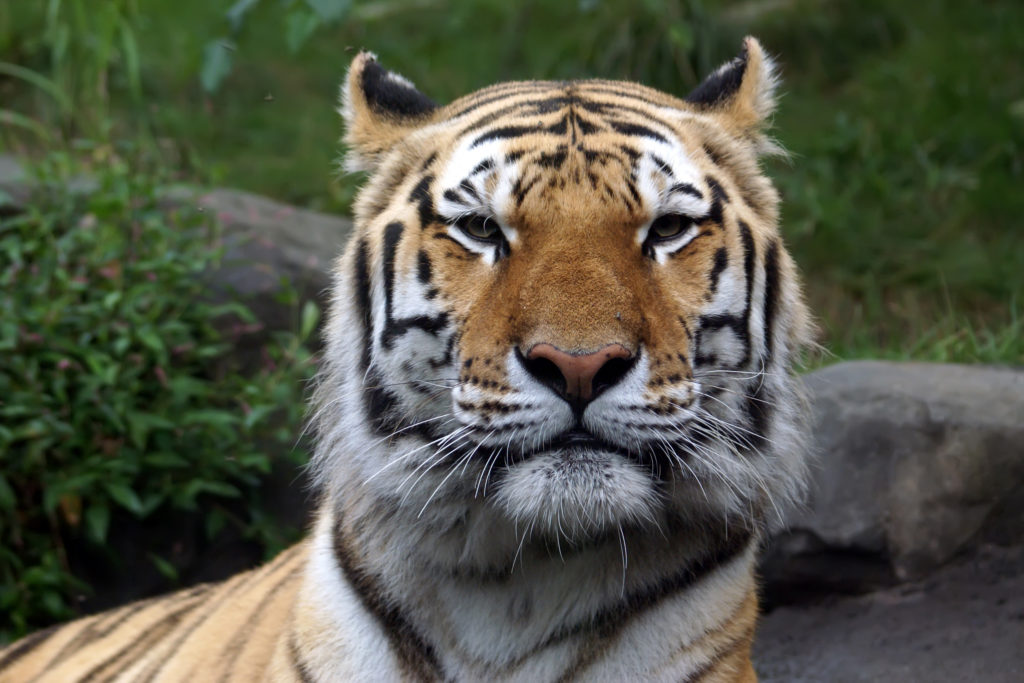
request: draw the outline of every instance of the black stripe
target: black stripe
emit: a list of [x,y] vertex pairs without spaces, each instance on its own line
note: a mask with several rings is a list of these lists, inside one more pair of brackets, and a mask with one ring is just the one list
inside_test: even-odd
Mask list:
[[703,194],[695,187],[691,184],[687,183],[677,183],[669,188],[669,193],[677,193],[688,194],[698,199],[703,199]]
[[590,632],[600,638],[609,638],[626,626],[629,621],[642,613],[655,607],[663,601],[691,588],[712,572],[726,564],[744,551],[754,539],[754,533],[739,521],[729,523],[727,533],[724,526],[711,541],[711,547],[704,554],[656,582],[626,596],[621,600],[601,610],[586,620],[560,629],[509,665],[510,670],[536,653],[581,633]]
[[[121,661],[141,651],[146,652],[153,645],[168,635],[178,625],[184,615],[192,612],[195,608],[207,604],[198,599],[186,606],[166,613],[157,621],[148,625],[140,632],[133,633],[133,638],[115,653],[98,663],[78,680],[84,683],[96,680],[105,669],[115,666]],[[166,663],[175,657],[177,646],[162,661],[161,667],[148,678],[153,680]],[[189,629],[186,633],[191,633],[193,629]],[[180,646],[181,640],[175,645]]]
[[649,127],[633,123],[621,122],[612,120],[607,123],[617,132],[626,135],[650,138],[659,142],[668,143],[667,139],[662,135]]
[[479,202],[483,201],[474,185],[467,179],[463,179],[460,183],[459,187],[471,197]]
[[160,596],[139,601],[115,611],[104,621],[96,621],[80,631],[72,640],[65,644],[57,654],[53,656],[47,666],[54,662],[61,660],[79,648],[109,635],[130,619],[145,609],[153,606],[157,601],[163,601],[167,604],[173,604],[190,598],[212,588],[208,583],[193,587],[184,593],[167,596]]
[[738,223],[742,240],[744,253],[744,268],[746,281],[745,304],[742,336],[745,344],[745,353],[743,358],[737,365],[737,369],[745,368],[751,360],[751,346],[749,324],[752,305],[756,258],[756,249],[750,227],[741,219]]
[[372,334],[371,287],[369,267],[369,247],[366,239],[362,239],[357,243],[354,279],[354,290],[357,313],[357,317],[362,326],[362,347],[360,359],[360,371],[364,376],[369,369],[372,356]]
[[513,187],[512,192],[516,207],[520,206],[529,192],[536,184],[540,178],[539,174],[532,176],[530,180],[524,183],[525,178],[525,174],[518,177]]
[[448,201],[458,204],[466,205],[467,203],[459,193],[454,189],[448,189],[444,191],[443,196]]
[[295,641],[294,632],[290,632],[288,639],[288,647],[289,661],[293,668],[297,673],[302,683],[313,683],[314,679],[306,663],[302,658]]
[[713,266],[709,274],[709,288],[712,295],[717,291],[718,283],[720,275],[728,265],[728,255],[725,247],[720,247],[715,253]]
[[455,119],[466,115],[482,107],[505,99],[509,99],[519,96],[523,97],[536,94],[543,91],[555,89],[558,84],[542,81],[515,82],[495,85],[471,95],[474,99],[465,103],[463,107],[450,113],[449,119]]
[[699,319],[696,335],[696,347],[695,362],[704,365],[717,363],[717,356],[702,349],[703,333],[728,327],[740,339],[744,350],[741,358],[732,369],[742,369],[748,365],[752,356],[750,333],[750,324],[756,257],[755,244],[749,226],[743,221],[738,221],[739,228],[744,254],[744,267],[746,282],[744,310],[741,316],[730,313],[703,315]]
[[17,641],[4,650],[0,652],[0,671],[12,665],[18,660],[32,652],[36,648],[41,645],[58,631],[63,625],[59,624],[33,633]]
[[709,175],[705,176],[705,180],[711,190],[712,196],[712,201],[727,204],[730,202],[730,198],[722,186],[714,177]]
[[301,564],[288,572],[270,588],[263,588],[264,594],[256,606],[250,612],[241,628],[232,634],[231,640],[225,645],[219,646],[221,657],[232,657],[237,660],[238,655],[244,648],[253,630],[261,624],[261,617],[283,585],[290,581],[294,581],[305,566]]
[[421,249],[418,253],[417,276],[420,283],[427,285],[431,283],[432,279],[432,268],[430,260],[426,252]]
[[560,170],[566,159],[567,153],[565,145],[560,145],[553,153],[541,153],[533,163],[544,168],[550,168]]
[[391,349],[395,339],[413,328],[420,329],[433,336],[437,336],[448,325],[448,315],[443,312],[435,316],[420,315],[406,318],[395,318],[393,312],[394,305],[395,267],[397,248],[404,231],[404,225],[396,220],[385,227],[382,272],[385,295],[385,319],[380,341],[383,348]]
[[440,662],[433,647],[414,627],[402,611],[392,602],[387,599],[375,576],[358,564],[355,555],[349,548],[342,530],[342,522],[338,519],[334,536],[333,551],[339,567],[351,588],[355,591],[364,609],[375,618],[404,670],[415,680],[443,680]]
[[[674,178],[674,173],[666,162],[660,157],[654,154],[650,154],[652,161],[658,166],[660,170],[664,173],[670,178]],[[670,188],[670,192],[675,190],[674,188]]]
[[609,81],[600,80],[596,81],[583,82],[581,90],[585,94],[592,94],[592,93],[616,96],[631,101],[639,101],[655,107],[664,107],[664,103],[658,102],[640,93],[622,89],[621,83],[614,81]]
[[506,126],[489,131],[476,138],[470,146],[475,147],[487,141],[499,139],[509,139],[523,136],[529,134],[542,132],[542,126],[538,124],[534,124],[527,126]]
[[[780,274],[778,265],[779,245],[778,240],[772,240],[765,257],[765,278],[763,306],[764,361],[766,365],[772,365],[774,353],[774,319],[776,315],[778,304]],[[773,397],[763,377],[757,377],[751,383],[746,404],[746,410],[750,419],[751,427],[750,431],[755,433],[753,447],[762,448],[766,445],[773,402]]]
[[615,113],[627,112],[635,115],[644,121],[648,121],[659,125],[670,132],[675,129],[665,121],[652,114],[651,110],[647,110],[622,103],[604,102],[598,102],[581,99],[579,103],[580,107],[589,112],[604,116],[614,112]]
[[430,190],[434,177],[429,175],[421,179],[414,188],[410,194],[409,199],[410,202],[417,205],[418,215],[421,228],[425,228],[429,225],[440,221],[434,206]]
[[489,158],[479,163],[472,171],[470,175],[475,175],[484,171],[489,170],[494,167],[494,160]]
[[779,272],[778,260],[779,252],[779,242],[773,239],[765,256],[765,278],[763,307],[764,327],[764,340],[766,360],[770,363],[773,359],[774,349],[774,320],[778,306]]

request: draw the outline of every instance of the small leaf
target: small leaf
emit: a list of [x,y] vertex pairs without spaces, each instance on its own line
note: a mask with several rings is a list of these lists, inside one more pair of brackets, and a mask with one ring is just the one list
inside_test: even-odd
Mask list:
[[146,554],[156,567],[160,573],[173,582],[177,582],[179,578],[178,572],[174,565],[165,559],[154,553],[151,552]]
[[0,472],[0,510],[11,511],[15,510],[16,498],[13,489],[11,488],[3,474]]
[[293,54],[297,53],[302,46],[320,24],[321,20],[318,15],[304,10],[299,9],[291,12],[285,18],[285,33],[286,41],[289,51]]
[[306,4],[315,12],[322,21],[326,23],[340,20],[346,15],[352,4],[351,0],[306,0]]
[[122,297],[122,292],[117,290],[110,292],[103,297],[103,307],[112,312]]
[[311,334],[314,330],[319,320],[320,314],[319,308],[314,301],[308,299],[303,306],[301,317],[300,334],[300,338],[304,340],[308,339]]
[[272,412],[277,406],[270,404],[252,406],[249,411],[245,416],[243,423],[244,427],[248,430],[261,421],[266,416]]
[[121,53],[125,63],[124,71],[127,75],[131,95],[138,101],[142,95],[140,76],[139,56],[137,42],[130,23],[126,21],[120,21],[121,41]]
[[161,354],[165,353],[165,347],[163,342],[159,335],[151,328],[142,328],[136,331],[136,335],[141,343],[156,353]]
[[226,17],[231,25],[231,30],[237,33],[240,29],[245,16],[260,0],[239,0],[226,12]]
[[205,91],[211,94],[216,92],[225,78],[229,75],[232,69],[234,43],[225,39],[219,39],[210,42],[204,47],[203,58],[200,73],[200,81]]
[[104,485],[108,493],[114,501],[137,516],[141,516],[143,512],[143,506],[135,491],[126,485],[120,482],[108,482]]
[[210,540],[214,539],[223,528],[227,520],[223,512],[219,508],[215,508],[207,513],[205,523],[206,538]]
[[210,410],[195,410],[183,415],[181,424],[187,426],[200,424],[214,426],[230,426],[238,423],[239,419],[235,414],[226,411]]
[[101,545],[105,543],[109,526],[110,516],[110,510],[107,505],[100,503],[91,503],[85,512],[85,521],[88,537],[96,543]]

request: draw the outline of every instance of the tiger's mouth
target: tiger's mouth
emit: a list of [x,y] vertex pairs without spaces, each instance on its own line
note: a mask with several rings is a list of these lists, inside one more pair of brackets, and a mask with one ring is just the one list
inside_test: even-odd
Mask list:
[[642,453],[626,448],[608,441],[583,428],[577,426],[549,439],[538,446],[528,451],[524,451],[520,460],[527,460],[537,455],[561,452],[575,456],[584,455],[589,452],[602,452],[616,454],[626,459],[640,463],[650,459]]
[[659,480],[672,477],[681,460],[688,458],[688,451],[684,444],[663,439],[659,441],[642,443],[636,448],[630,448],[608,441],[580,426],[576,426],[548,440],[529,450],[525,450],[513,460],[517,463],[526,462],[538,456],[560,456],[577,464],[586,462],[589,455],[612,454],[632,463],[649,472],[652,478]]

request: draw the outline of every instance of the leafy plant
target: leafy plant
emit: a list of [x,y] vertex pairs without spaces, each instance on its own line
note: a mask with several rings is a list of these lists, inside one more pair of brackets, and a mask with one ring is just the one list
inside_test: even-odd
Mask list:
[[15,24],[23,28],[10,36],[0,35],[0,44],[11,42],[8,51],[30,53],[33,63],[29,65],[0,61],[0,75],[18,79],[31,86],[41,100],[28,112],[19,112],[7,107],[0,109],[0,122],[30,130],[45,142],[51,142],[56,130],[69,137],[81,135],[96,141],[110,139],[112,120],[110,114],[112,87],[125,92],[136,107],[141,106],[143,99],[139,50],[135,27],[138,13],[136,0],[41,0],[36,8],[25,6],[6,9],[15,14]]
[[[235,342],[261,327],[244,306],[210,301],[208,275],[218,264],[217,231],[204,214],[189,206],[171,207],[158,182],[114,157],[93,167],[94,186],[70,192],[73,165],[63,156],[50,156],[38,169],[39,196],[22,212],[0,217],[0,468],[0,641],[45,623],[74,616],[73,597],[89,588],[72,572],[67,549],[74,544],[102,548],[112,534],[112,520],[123,514],[142,520],[202,512],[208,537],[215,540],[230,526],[265,545],[281,546],[289,532],[272,523],[259,493],[272,464],[269,452],[292,452],[303,408],[302,381],[310,372],[310,355],[295,335],[275,336],[262,347],[263,369],[242,375],[232,360]],[[175,565],[158,555],[153,546],[142,548],[162,572],[174,576]],[[315,327],[316,309],[309,303],[302,315],[304,336]],[[291,458],[300,462],[305,454],[295,450]]]
[[[352,7],[352,0],[287,0],[279,4],[279,8],[286,11],[283,21],[285,42],[291,54],[296,54],[310,37],[321,27],[335,25],[345,18]],[[225,78],[230,74],[233,67],[232,53],[238,48],[230,36],[223,36],[207,43],[203,51],[203,57],[199,80],[207,94],[216,92]],[[244,27],[246,16],[260,4],[262,0],[237,0],[225,14],[232,35],[238,35]]]

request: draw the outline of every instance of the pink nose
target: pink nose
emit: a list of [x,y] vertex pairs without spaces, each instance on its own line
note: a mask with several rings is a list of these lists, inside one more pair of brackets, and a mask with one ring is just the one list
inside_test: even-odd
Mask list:
[[531,348],[526,357],[528,360],[535,361],[539,359],[550,361],[559,371],[564,382],[564,394],[568,399],[588,401],[592,399],[595,393],[595,376],[612,361],[616,359],[629,359],[632,353],[620,344],[610,344],[595,352],[584,354],[571,354],[561,350],[548,343],[540,343]]

